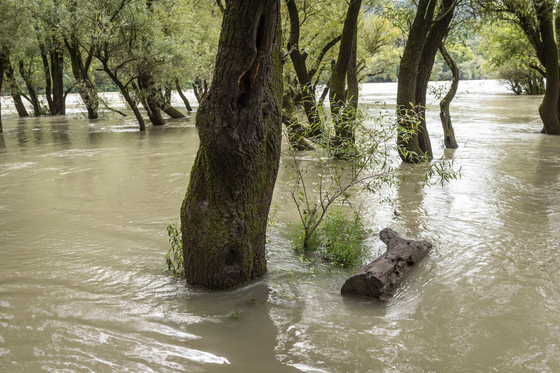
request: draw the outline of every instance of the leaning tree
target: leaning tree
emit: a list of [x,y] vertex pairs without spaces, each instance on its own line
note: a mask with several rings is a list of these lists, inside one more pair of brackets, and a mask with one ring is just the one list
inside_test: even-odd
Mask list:
[[244,283],[262,275],[266,272],[265,246],[267,218],[279,165],[281,138],[282,60],[280,51],[281,39],[279,23],[280,11],[280,0],[229,0],[226,5],[212,83],[199,108],[196,122],[200,140],[199,150],[191,172],[190,182],[181,210],[181,226],[186,279],[189,284],[202,286],[212,289],[225,289]]

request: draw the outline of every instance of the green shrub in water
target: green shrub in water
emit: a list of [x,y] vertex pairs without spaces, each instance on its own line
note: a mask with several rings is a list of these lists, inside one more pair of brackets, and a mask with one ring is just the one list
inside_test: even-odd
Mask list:
[[172,272],[174,276],[179,276],[184,274],[184,266],[182,244],[182,237],[180,229],[180,224],[178,219],[173,219],[175,220],[170,221],[167,227],[167,230],[169,238],[170,248],[167,254],[164,255],[168,268],[168,270]]
[[369,230],[363,226],[360,211],[354,211],[353,219],[349,219],[343,211],[337,210],[333,210],[328,212],[319,226],[310,235],[305,249],[303,243],[305,233],[302,226],[293,241],[293,245],[296,250],[303,250],[307,252],[316,251],[325,260],[343,266],[359,266],[361,263],[366,250],[363,244],[363,240],[368,236]]

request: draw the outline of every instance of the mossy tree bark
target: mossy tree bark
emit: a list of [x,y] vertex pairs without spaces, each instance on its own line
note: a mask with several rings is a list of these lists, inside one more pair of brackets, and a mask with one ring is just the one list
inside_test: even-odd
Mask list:
[[351,120],[345,120],[344,115],[344,110],[347,105],[348,98],[346,95],[346,80],[356,39],[358,17],[361,9],[362,0],[353,0],[349,6],[344,23],[337,60],[333,67],[330,82],[329,98],[331,106],[331,111],[335,119],[335,123],[336,141],[340,144],[354,141],[354,137],[353,124]]
[[438,1],[420,0],[417,7],[417,11],[400,61],[397,96],[397,105],[398,123],[402,130],[398,133],[397,143],[401,150],[400,156],[403,161],[413,163],[419,162],[427,158],[431,159],[433,155],[425,120],[426,92],[432,69],[439,46],[448,31],[449,25],[453,17],[453,11],[456,4],[455,0],[442,0],[435,20],[434,15],[438,6]]
[[200,146],[191,173],[190,183],[181,210],[181,224],[186,278],[188,283],[214,289],[227,289],[259,277],[266,272],[265,241],[267,219],[279,164],[281,140],[282,67],[280,24],[280,0],[229,0],[225,10],[213,80],[208,93],[201,102],[196,121],[200,139]]
[[444,44],[442,43],[439,49],[441,54],[452,73],[452,82],[448,92],[440,102],[440,117],[442,124],[444,135],[444,143],[446,148],[453,149],[459,148],[458,147],[452,123],[450,113],[450,104],[454,97],[458,89],[459,81],[459,69],[455,62],[447,51]]

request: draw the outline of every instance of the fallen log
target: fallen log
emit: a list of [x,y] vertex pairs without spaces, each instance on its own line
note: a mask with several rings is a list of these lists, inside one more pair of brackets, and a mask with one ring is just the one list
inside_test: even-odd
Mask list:
[[381,256],[358,271],[345,282],[341,290],[341,294],[351,294],[385,300],[389,298],[393,295],[393,291],[399,286],[404,276],[410,269],[415,264],[423,257],[428,254],[433,245],[429,242],[423,241],[406,240],[398,236],[396,232],[388,228],[384,228],[380,233],[380,238],[387,246],[387,251]]

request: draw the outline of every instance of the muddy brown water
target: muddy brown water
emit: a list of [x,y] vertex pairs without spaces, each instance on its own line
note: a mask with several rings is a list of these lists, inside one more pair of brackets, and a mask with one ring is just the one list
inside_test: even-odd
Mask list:
[[[495,82],[462,82],[461,93],[451,108],[460,149],[445,151],[436,111],[430,113],[429,120],[435,156],[453,158],[464,174],[460,180],[416,192],[414,183],[404,183],[393,192],[402,218],[394,222],[392,209],[380,204],[376,196],[359,196],[367,224],[376,232],[388,225],[406,237],[431,240],[435,248],[410,274],[392,299],[384,303],[341,297],[339,289],[351,270],[303,261],[290,250],[288,223],[296,223],[295,209],[283,199],[289,198],[288,170],[281,170],[275,196],[277,226],[269,228],[267,252],[269,273],[260,280],[229,292],[211,292],[189,287],[166,273],[163,255],[168,249],[166,223],[178,215],[198,143],[193,116],[139,133],[132,118],[111,117],[89,122],[72,105],[68,116],[19,119],[12,116],[8,99],[3,104],[4,135],[0,135],[0,372],[496,372],[560,372],[560,137],[540,136],[539,97],[513,96]],[[373,84],[362,87],[362,102],[395,101],[396,84]],[[380,255],[385,246],[374,236],[368,240],[368,260]]]

